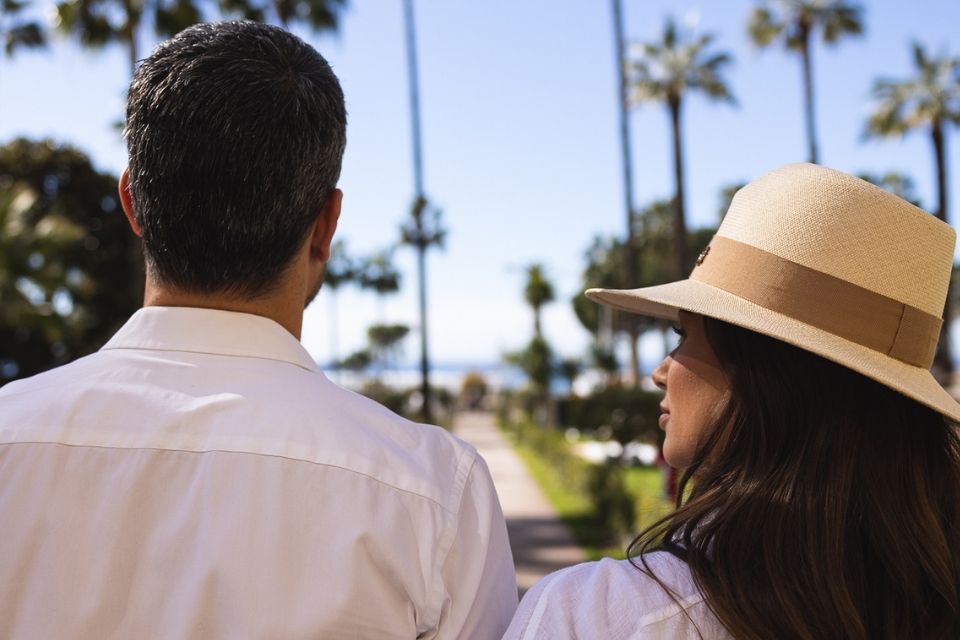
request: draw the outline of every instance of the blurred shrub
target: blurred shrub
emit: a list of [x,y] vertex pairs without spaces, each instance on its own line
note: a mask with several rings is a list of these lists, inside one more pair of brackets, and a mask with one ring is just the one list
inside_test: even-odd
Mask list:
[[604,529],[608,534],[610,543],[617,543],[632,535],[635,531],[637,497],[630,492],[626,484],[623,466],[615,462],[609,462],[605,464],[592,465],[589,470],[586,486],[598,520],[603,523]]
[[564,478],[568,490],[586,495],[588,478],[591,464],[575,455],[570,449],[569,444],[559,431],[543,427],[529,420],[505,421],[505,428],[517,444],[530,450],[554,469]]
[[567,427],[574,427],[584,432],[606,431],[608,427],[612,438],[623,444],[636,440],[655,443],[662,441],[662,433],[657,425],[660,413],[659,405],[662,399],[662,393],[646,391],[642,389],[615,386],[605,388],[589,396],[566,398],[558,401],[558,412],[561,425]]

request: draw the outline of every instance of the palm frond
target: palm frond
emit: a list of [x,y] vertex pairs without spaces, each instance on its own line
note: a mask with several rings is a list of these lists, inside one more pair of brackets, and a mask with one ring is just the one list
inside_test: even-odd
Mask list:
[[784,23],[774,22],[772,13],[766,7],[758,7],[753,10],[750,15],[748,21],[748,33],[752,42],[759,47],[763,48],[769,45],[780,36],[784,28]]
[[816,31],[820,32],[825,43],[834,44],[847,35],[855,36],[863,33],[863,5],[845,0],[783,0],[772,4],[761,0],[750,14],[747,30],[752,42],[760,47],[766,47],[776,40],[780,40],[788,49],[796,50],[808,45],[808,38]]
[[731,92],[722,76],[723,69],[733,60],[728,53],[709,51],[715,37],[711,34],[692,34],[678,29],[672,18],[667,18],[659,40],[639,44],[632,47],[633,57],[629,66],[630,100],[634,104],[646,101],[677,102],[687,90],[701,91],[710,98],[734,102]]
[[5,54],[10,56],[17,50],[23,48],[39,48],[45,46],[47,42],[46,34],[38,23],[32,22],[15,25],[3,33],[3,46]]
[[926,54],[922,45],[918,42],[914,41],[911,45],[914,65],[919,69],[927,68],[929,65]]
[[870,93],[877,104],[869,116],[866,129],[866,136],[879,136],[902,135],[915,128],[930,126],[944,122],[960,122],[960,59],[951,57],[945,53],[939,56],[930,55],[920,43],[912,43],[911,50],[915,74],[902,80],[883,78],[875,80]]
[[154,6],[154,22],[158,33],[165,36],[171,36],[186,28],[203,20],[199,7],[193,0],[176,0],[171,3],[159,3]]
[[829,44],[834,44],[845,35],[860,35],[864,32],[863,23],[863,8],[859,5],[849,5],[839,4],[822,12],[819,17],[819,22],[823,28],[823,41]]

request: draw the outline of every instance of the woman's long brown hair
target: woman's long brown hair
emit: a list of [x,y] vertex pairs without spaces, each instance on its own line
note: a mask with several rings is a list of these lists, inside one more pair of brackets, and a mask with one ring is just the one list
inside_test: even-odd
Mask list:
[[960,638],[960,441],[955,426],[936,412],[855,372],[785,343],[706,317],[706,334],[730,382],[731,399],[679,483],[677,510],[641,533],[628,549],[635,565],[650,574],[641,554],[659,549],[670,550],[684,559],[710,607],[736,639],[790,639]]

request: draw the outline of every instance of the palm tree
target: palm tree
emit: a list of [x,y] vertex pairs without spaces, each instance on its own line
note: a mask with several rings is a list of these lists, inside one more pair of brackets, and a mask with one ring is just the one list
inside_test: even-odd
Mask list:
[[387,249],[376,253],[365,261],[357,272],[356,277],[361,288],[373,291],[378,296],[380,304],[380,323],[386,323],[385,300],[388,295],[396,293],[400,290],[401,280],[401,275],[393,263],[393,249]]
[[[632,186],[633,181],[628,112],[629,104],[629,86],[623,28],[621,0],[612,0],[612,13],[614,21],[614,36],[616,47],[616,58],[618,82],[618,108],[621,157],[623,172],[624,201],[626,218],[625,262],[627,287],[637,287],[636,250],[632,224],[634,213]],[[630,349],[630,363],[631,379],[634,385],[638,385],[640,381],[640,369],[638,343],[639,326],[630,320],[634,317],[631,313],[626,322]]]
[[414,247],[417,251],[421,353],[421,385],[422,405],[421,416],[424,422],[432,422],[431,412],[432,394],[429,379],[430,368],[428,350],[427,306],[426,289],[426,251],[433,246],[442,247],[445,236],[440,220],[441,212],[430,205],[424,193],[422,159],[418,78],[414,13],[412,0],[404,0],[404,12],[411,110],[414,186],[415,192],[410,221],[401,227],[401,241]]
[[[948,206],[946,156],[945,152],[947,132],[950,124],[960,124],[960,58],[950,56],[945,53],[938,57],[929,55],[919,43],[913,43],[914,75],[903,80],[877,79],[872,89],[873,96],[877,103],[867,122],[866,135],[878,137],[901,136],[915,129],[925,130],[929,134],[934,154],[937,190],[937,205],[935,216],[948,223]],[[951,308],[948,301],[944,311],[942,330],[936,360],[938,365],[946,374],[953,371],[949,347],[949,329],[951,318]]]
[[169,5],[158,0],[144,0],[140,3],[127,0],[65,0],[57,3],[55,25],[59,30],[77,38],[85,46],[97,49],[117,42],[126,47],[131,77],[139,59],[139,44],[140,32],[145,17],[154,25],[156,33],[162,36],[170,36],[191,25],[203,20],[196,0],[177,0],[175,4]]
[[526,376],[536,401],[545,416],[550,412],[548,408],[550,393],[550,386],[555,370],[554,353],[548,342],[540,336],[534,336],[523,350],[505,354],[504,358],[507,363],[520,369]]
[[243,18],[260,22],[275,21],[284,28],[289,28],[291,23],[300,23],[316,32],[329,30],[334,31],[338,29],[341,15],[348,4],[348,0],[219,0],[219,7],[224,14],[242,16]]
[[787,49],[798,52],[801,58],[803,78],[805,119],[808,148],[808,162],[818,163],[818,150],[815,127],[811,48],[811,41],[814,31],[820,30],[824,42],[833,45],[846,35],[860,35],[863,31],[863,11],[860,5],[842,0],[759,0],[759,5],[751,13],[748,24],[748,30],[751,40],[762,49],[777,40],[781,40]]
[[531,306],[534,316],[534,332],[535,338],[542,339],[541,320],[541,310],[544,305],[555,299],[554,290],[551,282],[546,278],[542,265],[538,264],[532,264],[525,268],[527,279],[524,292],[525,301]]
[[[142,0],[135,2],[128,0],[63,0],[57,3],[55,25],[61,31],[76,37],[83,45],[98,48],[114,43],[122,43],[127,49],[131,77],[139,59],[139,41],[143,24],[152,24],[156,34],[166,38],[205,19],[201,8],[207,4],[197,0]],[[292,22],[299,22],[315,31],[336,30],[339,25],[339,18],[348,0],[218,0],[218,9],[224,15],[241,17],[262,22],[274,19],[286,28]]]
[[676,279],[685,277],[690,266],[685,215],[681,128],[681,116],[684,97],[691,91],[700,91],[713,100],[736,102],[720,72],[732,60],[727,53],[715,53],[707,51],[714,39],[710,33],[696,37],[678,32],[672,19],[667,19],[661,41],[640,44],[640,56],[632,64],[632,97],[635,102],[654,101],[666,104],[672,127],[675,186],[673,228],[673,241]]

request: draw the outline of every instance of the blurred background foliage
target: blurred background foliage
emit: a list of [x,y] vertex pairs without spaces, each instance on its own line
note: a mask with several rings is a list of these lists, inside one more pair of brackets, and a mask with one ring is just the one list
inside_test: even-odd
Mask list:
[[82,151],[52,142],[17,139],[0,148],[0,384],[19,377],[28,376],[97,350],[142,303],[143,271],[139,244],[124,218],[117,195],[117,177],[96,171]]
[[[473,409],[494,407],[548,493],[567,496],[558,507],[588,549],[621,544],[625,535],[665,512],[657,468],[641,468],[626,456],[592,465],[574,453],[576,441],[660,444],[663,436],[657,425],[659,394],[641,372],[637,342],[650,331],[661,335],[666,353],[672,346],[665,322],[617,312],[576,295],[569,302],[591,341],[585,353],[562,359],[543,331],[542,310],[564,294],[542,262],[528,263],[519,292],[531,311],[531,336],[517,338],[516,350],[501,355],[526,378],[527,387],[498,394],[479,372],[466,373],[458,396],[430,384],[427,350],[421,352],[422,382],[417,388],[393,388],[386,381],[412,331],[427,340],[425,255],[430,248],[442,248],[447,231],[440,212],[423,191],[413,0],[403,0],[412,124],[414,197],[394,245],[364,256],[350,254],[344,242],[338,241],[327,269],[325,289],[331,312],[332,373],[362,375],[361,391],[399,413],[428,420],[450,425],[456,404]],[[16,139],[0,147],[0,384],[62,364],[99,348],[140,304],[144,274],[138,241],[125,223],[116,194],[116,177],[96,171],[82,151],[48,140]],[[735,88],[728,78],[734,56],[714,34],[665,16],[661,30],[629,43],[620,20],[622,0],[612,0],[615,22],[625,224],[620,233],[595,237],[585,249],[580,287],[641,288],[685,277],[716,228],[687,229],[687,192],[703,186],[686,184],[684,140],[709,133],[689,128],[683,114],[692,100],[735,107]],[[0,37],[7,60],[22,51],[56,45],[55,33],[95,50],[116,45],[124,48],[131,76],[142,53],[137,44],[173,34],[198,21],[228,17],[244,18],[319,32],[338,32],[348,0],[61,0],[44,4],[33,0],[0,0]],[[960,58],[921,42],[911,43],[912,67],[904,77],[874,77],[863,115],[863,139],[885,139],[916,133],[930,141],[936,190],[929,202],[921,203],[912,177],[892,170],[860,176],[950,221],[946,157],[954,127],[960,123]],[[856,39],[867,30],[867,4],[843,0],[756,0],[743,22],[744,33],[759,50],[777,45],[800,62],[802,127],[807,161],[819,162],[821,154],[816,117],[814,51]],[[673,182],[668,198],[634,204],[628,112],[650,104],[666,112],[671,145],[661,161],[672,168]],[[338,348],[337,292],[351,286],[377,297],[379,317],[367,330],[367,346],[341,358]],[[421,317],[414,327],[390,321],[386,304],[405,284],[393,261],[395,249],[403,244],[417,251]],[[950,294],[936,368],[946,381],[951,373],[947,328],[958,300]],[[718,192],[718,223],[741,185],[729,184]]]

